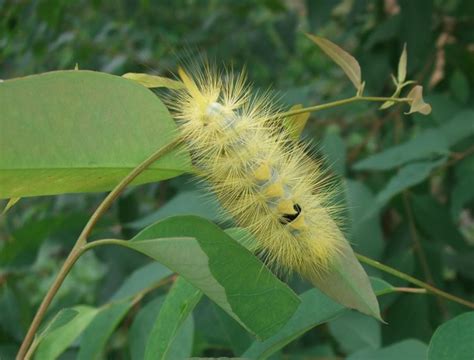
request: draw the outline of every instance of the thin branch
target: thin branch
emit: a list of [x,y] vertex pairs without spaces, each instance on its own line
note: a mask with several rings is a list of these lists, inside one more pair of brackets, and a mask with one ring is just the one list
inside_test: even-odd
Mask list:
[[356,256],[360,262],[361,262],[378,269],[398,278],[402,279],[410,283],[426,290],[427,292],[463,305],[468,307],[474,309],[474,302],[469,301],[448,293],[433,286],[429,284],[415,278],[407,274],[365,256],[360,254],[356,254]]
[[379,102],[391,101],[396,102],[407,103],[411,101],[411,99],[407,98],[378,97],[373,97],[361,96],[356,95],[356,96],[327,103],[308,107],[299,109],[291,110],[286,112],[280,113],[270,118],[278,117],[279,118],[287,117],[299,114],[324,110],[347,104],[360,101]]

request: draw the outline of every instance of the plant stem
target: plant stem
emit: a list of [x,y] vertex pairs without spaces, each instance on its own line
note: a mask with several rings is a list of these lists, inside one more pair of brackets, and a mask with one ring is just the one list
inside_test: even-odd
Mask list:
[[129,184],[147,168],[159,158],[182,142],[181,138],[178,138],[162,147],[150,156],[135,168],[124,178],[118,184],[106,197],[100,204],[88,221],[56,277],[42,301],[36,313],[18,352],[16,359],[23,360],[34,338],[36,332],[49,306],[71,268],[84,251],[91,247],[86,247],[88,237],[93,227],[99,219],[112,204],[115,199],[122,193]]
[[466,306],[470,308],[474,309],[474,303],[443,291],[429,284],[415,278],[407,274],[397,270],[365,256],[360,254],[355,253],[358,260],[368,265],[378,269],[410,283],[424,289],[428,292],[434,294],[438,296],[452,301]]
[[327,103],[308,107],[299,109],[291,110],[286,112],[280,113],[275,116],[280,118],[287,117],[303,113],[320,111],[347,104],[360,101],[379,102],[391,101],[396,102],[408,102],[412,99],[404,98],[380,97],[372,97],[362,96],[356,95],[356,96]]
[[180,144],[182,138],[178,138],[164,146],[151,155],[134,169],[124,178],[118,184],[107,196],[100,204],[93,214],[84,228],[77,241],[80,242],[84,245],[92,229],[100,218],[110,207],[115,200],[125,189],[130,183],[153,163],[159,158]]
[[17,356],[17,360],[26,359],[26,353],[34,338],[36,331],[40,324],[49,306],[64,280],[72,267],[81,255],[83,252],[82,246],[77,242],[76,243],[66,259],[63,265],[42,301],[30,326],[21,346]]

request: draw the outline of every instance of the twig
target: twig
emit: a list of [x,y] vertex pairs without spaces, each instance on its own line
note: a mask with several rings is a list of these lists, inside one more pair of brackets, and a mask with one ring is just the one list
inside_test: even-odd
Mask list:
[[356,256],[360,262],[364,263],[394,276],[426,290],[427,292],[463,305],[468,307],[474,309],[474,302],[469,301],[448,293],[433,286],[429,284],[415,278],[407,274],[372,259],[360,254],[356,254]]

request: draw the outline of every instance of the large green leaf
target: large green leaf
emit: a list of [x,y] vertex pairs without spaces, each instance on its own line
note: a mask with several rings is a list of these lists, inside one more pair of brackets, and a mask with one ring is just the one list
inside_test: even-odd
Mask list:
[[437,329],[430,341],[428,353],[428,360],[466,360],[474,358],[474,311],[462,314],[442,325]]
[[[277,278],[250,252],[215,225],[207,220],[193,216],[177,216],[166,219],[147,228],[130,241],[122,244],[150,256],[178,273],[190,283],[199,289],[248,330],[259,338],[267,338],[279,330],[294,313],[299,303],[299,299],[289,287]],[[172,238],[187,236],[190,238]]]
[[[20,197],[77,192],[104,191],[112,188],[130,171],[157,149],[170,142],[176,137],[177,129],[165,106],[153,93],[137,83],[120,77],[92,71],[57,71],[44,74],[9,80],[0,83],[0,107],[2,114],[0,121],[0,198]],[[176,176],[188,170],[190,162],[186,152],[173,151],[159,160],[135,180],[135,184],[151,182]]]
[[146,347],[145,356],[145,360],[164,359],[172,359],[169,353],[174,341],[182,326],[202,296],[202,292],[194,287],[181,277],[179,277],[167,295],[149,335]]

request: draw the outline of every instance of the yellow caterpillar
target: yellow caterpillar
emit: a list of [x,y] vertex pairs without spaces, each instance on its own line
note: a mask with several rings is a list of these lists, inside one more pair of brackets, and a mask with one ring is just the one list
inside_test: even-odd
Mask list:
[[281,119],[271,97],[267,94],[253,97],[244,75],[231,72],[219,73],[207,64],[203,70],[193,71],[193,76],[183,69],[179,69],[179,76],[184,84],[184,89],[176,92],[168,104],[180,125],[180,129],[197,168],[210,185],[222,205],[234,218],[239,225],[248,229],[258,241],[256,251],[263,255],[268,263],[288,272],[295,271],[306,277],[313,278],[326,272],[345,239],[334,220],[334,207],[329,204],[333,194],[324,183],[326,177],[321,169],[309,159],[303,145],[291,140],[281,125]]

